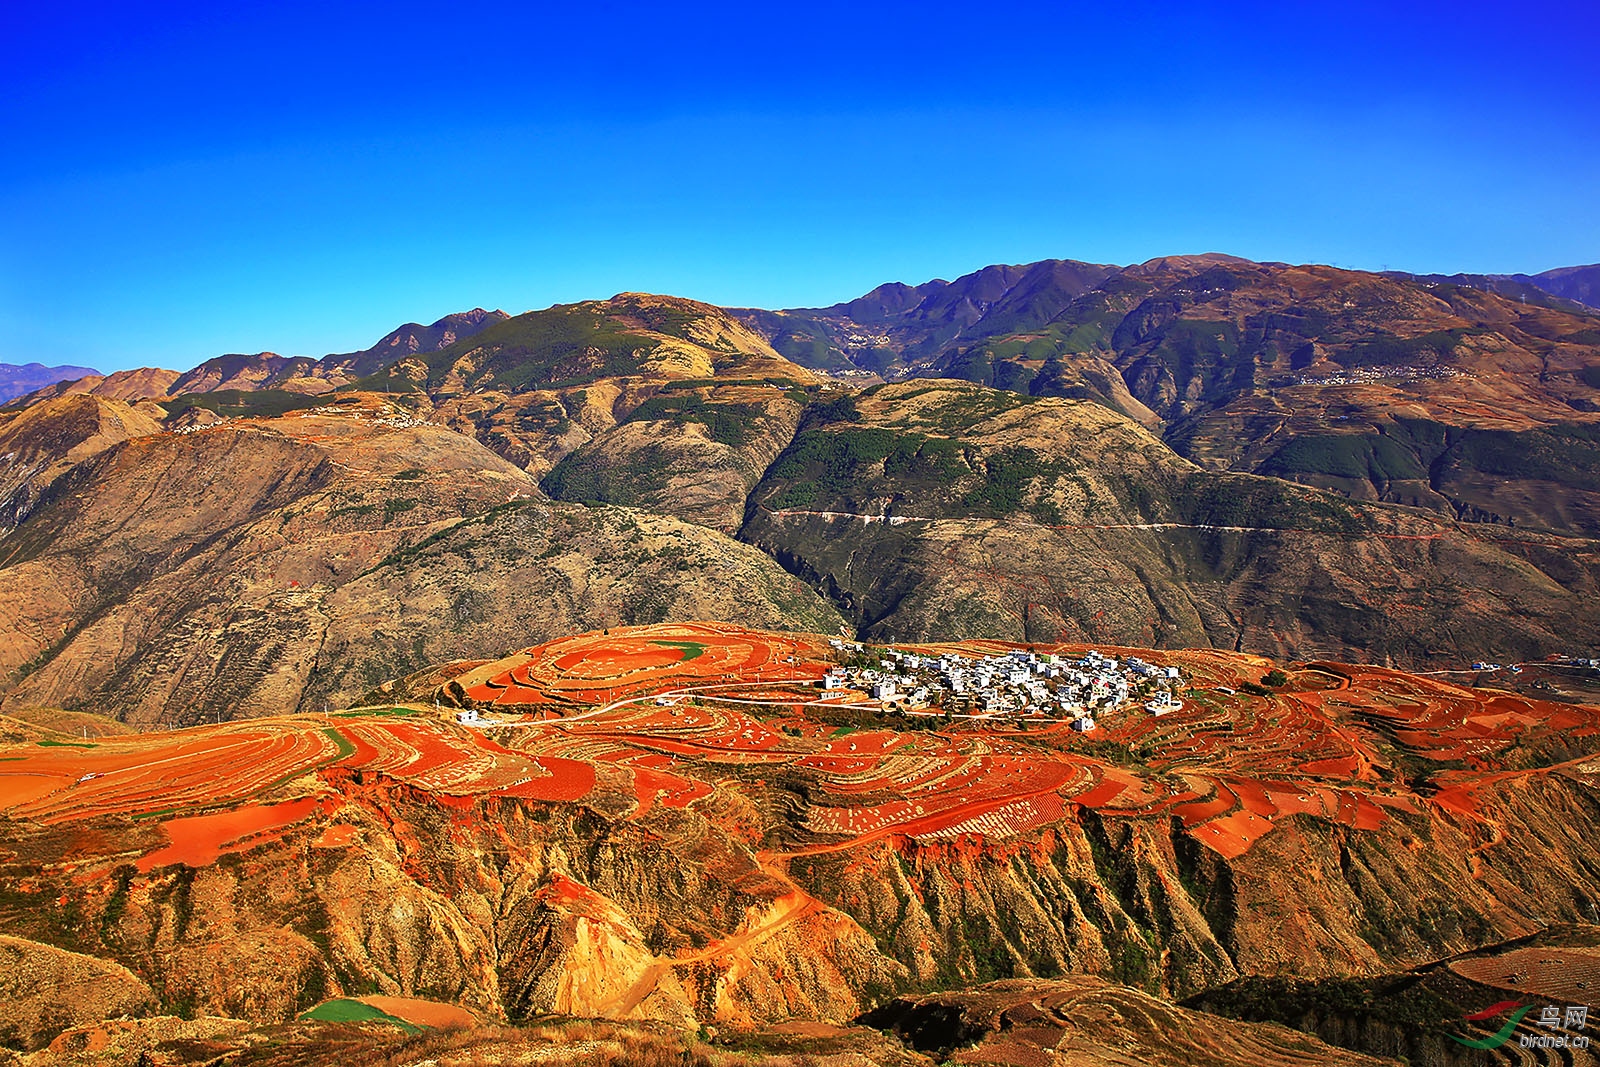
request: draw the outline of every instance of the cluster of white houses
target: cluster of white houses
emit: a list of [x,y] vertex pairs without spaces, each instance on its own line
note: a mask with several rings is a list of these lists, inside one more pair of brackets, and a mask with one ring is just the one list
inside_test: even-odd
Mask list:
[[[887,648],[876,666],[840,666],[829,671],[821,681],[825,696],[845,697],[864,691],[886,706],[903,706],[911,710],[939,706],[946,711],[988,718],[1011,716],[1049,717],[1070,720],[1076,730],[1087,731],[1095,728],[1094,715],[1115,710],[1129,701],[1132,690],[1142,686],[1151,698],[1143,706],[1156,715],[1178,710],[1183,706],[1175,695],[1182,678],[1177,667],[1160,667],[1131,656],[1121,661],[1092,650],[1079,659],[1020,650],[975,658],[949,653],[934,657]],[[831,644],[841,652],[865,653],[864,646],[836,639]]]

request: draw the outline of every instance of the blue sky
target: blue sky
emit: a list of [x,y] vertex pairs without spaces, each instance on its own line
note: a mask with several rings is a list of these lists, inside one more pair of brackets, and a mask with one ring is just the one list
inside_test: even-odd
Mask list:
[[1031,4],[582,5],[90,4],[65,1],[0,11],[0,136],[0,361],[185,368],[224,351],[320,354],[366,347],[393,326],[479,305],[517,311],[632,289],[675,293],[729,305],[806,306],[848,299],[883,281],[951,277],[990,263],[1065,257],[1124,264],[1163,254],[1219,250],[1255,258],[1422,271],[1530,271],[1600,259],[1600,17],[1594,4]]

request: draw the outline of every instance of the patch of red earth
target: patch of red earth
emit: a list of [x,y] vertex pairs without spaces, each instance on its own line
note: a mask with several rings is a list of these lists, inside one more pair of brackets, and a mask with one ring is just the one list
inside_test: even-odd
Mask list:
[[545,755],[531,760],[536,768],[545,772],[544,776],[532,778],[527,782],[495,790],[495,795],[515,796],[538,800],[563,802],[579,800],[591,792],[596,782],[595,770],[591,763]]
[[1262,785],[1254,780],[1230,779],[1228,785],[1238,797],[1245,810],[1260,817],[1270,819],[1278,814],[1278,809]]
[[155,867],[181,863],[193,867],[207,866],[223,854],[251,847],[255,839],[285,829],[309,817],[318,810],[329,811],[338,803],[337,799],[308,797],[271,805],[250,805],[226,811],[173,819],[160,825],[171,843],[142,857],[135,863],[141,873],[147,873]]
[[0,810],[7,810],[30,802],[68,785],[75,779],[71,775],[61,774],[0,772]]
[[638,818],[646,814],[653,804],[658,801],[666,807],[683,809],[694,801],[710,795],[715,791],[710,784],[696,779],[685,778],[644,767],[633,767],[634,785],[639,805],[631,817]]
[[1348,756],[1307,762],[1300,767],[1303,772],[1314,776],[1348,779],[1355,775],[1360,765],[1359,758],[1353,754]]
[[1323,791],[1309,785],[1303,788],[1291,786],[1269,789],[1268,796],[1281,816],[1303,814],[1326,817],[1336,808],[1336,802],[1331,804]]
[[1237,799],[1229,789],[1221,782],[1216,782],[1216,795],[1210,799],[1175,805],[1172,811],[1181,818],[1186,828],[1191,828],[1200,823],[1234,810],[1237,805]]
[[1244,811],[1237,811],[1190,829],[1198,841],[1227,858],[1232,859],[1242,855],[1273,827],[1269,821]]
[[413,1025],[436,1029],[470,1028],[477,1025],[480,1020],[473,1012],[456,1005],[421,999],[372,994],[349,998],[359,1001]]
[[1106,778],[1084,793],[1068,798],[1074,803],[1084,808],[1097,809],[1105,805],[1124,791],[1127,787],[1126,783]]

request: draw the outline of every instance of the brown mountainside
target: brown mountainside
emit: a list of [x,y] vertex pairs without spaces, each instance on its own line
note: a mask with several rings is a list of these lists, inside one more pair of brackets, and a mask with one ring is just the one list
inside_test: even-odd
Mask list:
[[981,634],[1016,640],[1082,640],[1395,657],[1404,663],[1477,658],[1473,649],[1494,647],[1511,659],[1600,639],[1589,619],[1600,561],[1590,540],[1508,532],[1492,525],[1458,523],[1420,510],[1364,505],[1274,479],[1204,470],[1175,455],[1143,428],[1092,402],[1016,395],[947,381],[914,381],[878,387],[817,413],[755,490],[741,535],[829,593],[862,632],[908,639]]
[[[1217,429],[1243,404],[1299,405],[1238,462],[1282,478],[1219,469],[1197,428],[1184,457],[1171,448],[1174,426],[1140,404],[1107,353],[1092,357],[1120,391],[1114,404],[931,378],[856,390],[789,362],[748,326],[706,304],[643,293],[488,321],[477,334],[397,361],[356,389],[318,399],[277,389],[186,394],[136,409],[96,396],[68,395],[0,413],[9,532],[0,537],[0,582],[14,606],[0,648],[5,704],[88,708],[143,722],[271,713],[351,697],[438,659],[495,656],[512,640],[588,626],[714,616],[831,632],[946,638],[969,635],[1329,654],[1414,665],[1537,658],[1596,646],[1600,454],[1586,422],[1446,424],[1442,389],[1488,389],[1488,362],[1466,376],[1232,390],[1233,399],[1181,425]],[[1106,301],[1116,285],[1150,323],[1144,358],[1158,362],[1181,323],[1249,321],[1273,290],[1370,318],[1381,294],[1403,291],[1413,320],[1443,300],[1509,312],[1483,291],[1438,294],[1374,276],[1209,257],[1160,261],[1093,279],[1069,263],[974,280],[968,294],[1073,283],[1081,300]],[[1516,389],[1533,390],[1541,375],[1582,401],[1581,347],[1552,343],[1540,367],[1503,375]],[[1469,331],[1458,361],[1500,359]],[[1369,401],[1367,430],[1328,413]],[[1528,306],[1527,315],[1566,330],[1565,310]],[[1151,287],[1180,302],[1176,319],[1155,314]],[[879,307],[912,306],[909,292],[880,294]]]
[[[1452,514],[1554,529],[1593,529],[1600,465],[1592,439],[1600,419],[1600,315],[1529,285],[1508,296],[1472,283],[1250,261],[1212,255],[1164,258],[1095,276],[1080,269],[1063,282],[1057,260],[1022,268],[989,268],[952,283],[896,291],[900,298],[781,313],[738,312],[802,363],[862,368],[894,377],[922,375],[958,377],[1031,395],[1057,395],[1093,399],[1157,430],[1177,451],[1207,466],[1287,477],[1363,499],[1399,501]],[[948,295],[957,290],[981,293],[984,299],[951,304]]]
[[36,424],[49,424],[69,475],[42,499],[25,481],[8,499],[26,520],[0,542],[0,594],[11,609],[0,623],[0,666],[7,674],[6,706],[89,708],[137,723],[179,723],[292,711],[312,696],[349,700],[382,680],[441,658],[498,653],[517,624],[554,634],[597,622],[722,615],[831,631],[840,620],[819,598],[754,550],[704,528],[652,515],[549,504],[531,477],[465,436],[385,409],[380,398],[273,419],[228,421],[199,431],[160,433],[145,419],[141,436],[115,441],[84,413],[117,411],[128,424],[144,418],[114,401],[72,396],[50,403],[72,408],[54,419],[48,404],[28,409],[3,429],[20,439]]
[[390,332],[369,349],[351,353],[331,354],[315,360],[310,357],[284,357],[268,352],[251,355],[232,354],[216,357],[179,376],[167,389],[170,396],[228,390],[251,390],[271,389],[320,396],[372,374],[386,364],[409,355],[436,351],[508,318],[504,312],[480,309],[448,315],[427,326],[410,322]]

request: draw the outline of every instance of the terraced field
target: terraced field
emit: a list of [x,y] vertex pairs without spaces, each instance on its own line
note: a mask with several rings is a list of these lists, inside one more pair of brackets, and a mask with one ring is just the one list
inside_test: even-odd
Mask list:
[[[1265,696],[1223,692],[1261,675],[1269,661],[1211,650],[1145,654],[1180,667],[1193,683],[1183,711],[1156,717],[1133,705],[1107,716],[1093,735],[1075,735],[1060,724],[1025,731],[1004,722],[936,730],[846,731],[823,726],[810,714],[830,651],[821,638],[700,624],[639,627],[548,642],[460,677],[460,691],[493,709],[490,722],[467,728],[431,708],[372,709],[80,741],[41,740],[0,751],[0,813],[45,824],[110,817],[160,820],[169,844],[141,858],[142,869],[172,863],[200,864],[282,834],[289,825],[329,815],[339,775],[391,778],[454,805],[496,795],[546,802],[581,802],[598,792],[621,798],[631,817],[699,802],[736,765],[760,774],[797,775],[811,783],[803,815],[781,833],[791,854],[831,851],[889,835],[919,840],[1014,836],[1089,808],[1110,819],[1174,815],[1200,842],[1226,858],[1241,856],[1287,818],[1310,817],[1368,831],[1431,803],[1468,819],[1476,814],[1475,791],[1500,778],[1563,773],[1561,761],[1530,768],[1505,756],[1548,739],[1591,748],[1600,727],[1600,708],[1549,703],[1370,667],[1314,664],[1293,671],[1290,684]],[[918,650],[990,653],[1010,646],[971,642]],[[1430,779],[1427,790],[1416,787],[1416,767]]]

